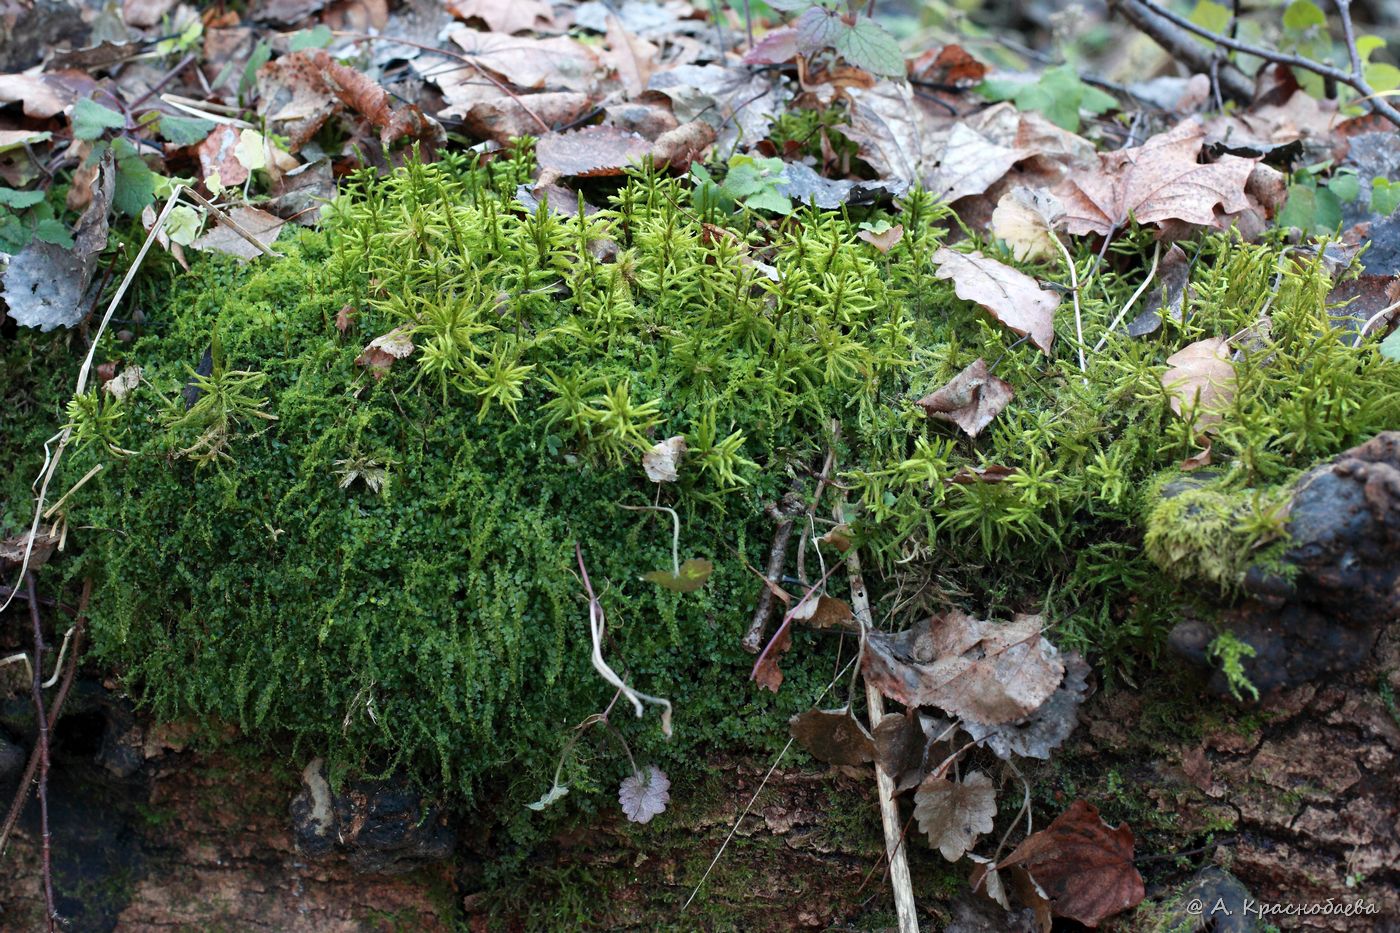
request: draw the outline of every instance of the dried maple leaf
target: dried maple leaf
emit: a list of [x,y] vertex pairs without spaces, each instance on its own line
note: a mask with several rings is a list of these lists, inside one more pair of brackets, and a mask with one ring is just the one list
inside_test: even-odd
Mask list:
[[978,620],[956,609],[899,633],[870,632],[861,661],[863,674],[883,695],[909,706],[935,705],[961,720],[992,726],[1019,720],[1031,714],[1055,692],[1066,670],[1057,649],[1042,635],[1042,617],[1019,615],[1007,624]]
[[984,359],[978,358],[940,389],[917,402],[929,417],[954,423],[971,437],[975,437],[1003,410],[1013,397],[1013,391],[1010,385],[990,373]]
[[1047,827],[1024,840],[997,868],[1022,865],[1050,898],[1053,913],[1095,928],[1105,918],[1136,906],[1145,896],[1144,881],[1133,864],[1134,836],[1125,823],[1111,828],[1101,819],[1096,808],[1082,800],[1077,800]]
[[649,765],[641,772],[631,774],[622,781],[619,790],[619,802],[625,814],[630,821],[644,824],[665,811],[670,801],[669,793],[670,781],[666,774],[655,765]]
[[941,777],[931,777],[921,783],[915,794],[914,816],[921,831],[927,835],[930,843],[950,862],[958,861],[973,845],[980,836],[992,830],[997,809],[994,789],[991,779],[981,771],[972,771],[960,782]]
[[958,297],[978,303],[998,320],[1016,333],[1028,336],[1035,345],[1048,355],[1054,338],[1053,316],[1061,300],[1057,294],[1040,289],[1035,279],[994,259],[984,257],[980,251],[965,255],[943,246],[932,257],[936,278],[952,280]]
[[1197,341],[1185,347],[1167,359],[1168,370],[1161,376],[1161,383],[1170,395],[1170,406],[1176,414],[1185,418],[1194,418],[1197,427],[1204,431],[1218,424],[1223,419],[1218,410],[1233,400],[1235,389],[1235,376],[1227,338],[1217,337]]
[[1205,132],[1200,120],[1193,118],[1166,132],[1148,139],[1142,146],[1100,154],[1098,170],[1078,173],[1067,179],[1055,192],[1067,209],[1062,228],[1072,235],[1094,233],[1106,236],[1132,219],[1141,224],[1158,224],[1170,220],[1210,227],[1224,227],[1217,214],[1237,213],[1251,207],[1244,190],[1254,169],[1255,160],[1228,156],[1208,165],[1197,162]]
[[791,718],[789,729],[791,736],[816,759],[832,764],[853,766],[870,762],[874,759],[875,749],[871,735],[848,708],[832,710],[812,709]]
[[1058,255],[1059,247],[1055,240],[1054,226],[1064,217],[1064,207],[1056,197],[1046,189],[1017,186],[1001,197],[992,215],[992,232],[1011,246],[1013,257],[1019,261],[1035,261],[1051,259]]
[[395,360],[405,358],[412,354],[415,348],[411,338],[411,325],[403,325],[369,342],[356,361],[357,365],[368,368],[377,380],[390,369]]
[[[602,73],[597,56],[583,44],[565,37],[535,38],[481,32],[463,27],[452,31],[448,37],[462,48],[469,62],[492,71],[520,88],[531,89],[591,92]],[[468,68],[463,76],[460,63],[452,62],[444,66],[433,66],[428,76],[434,77],[455,71],[461,80],[480,81]]]
[[677,435],[660,442],[655,445],[642,456],[643,469],[650,480],[655,483],[678,481],[678,467],[687,449],[684,436]]
[[985,745],[1004,761],[1013,755],[1048,760],[1052,751],[1062,745],[1076,727],[1078,709],[1091,692],[1088,682],[1089,666],[1076,652],[1064,654],[1065,676],[1056,691],[1029,716],[1019,721],[992,726],[971,722],[963,722],[963,729],[975,740],[985,740]]

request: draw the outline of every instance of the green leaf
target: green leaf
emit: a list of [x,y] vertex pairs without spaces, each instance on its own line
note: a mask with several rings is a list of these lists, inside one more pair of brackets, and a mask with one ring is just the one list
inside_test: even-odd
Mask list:
[[643,579],[655,583],[671,592],[686,593],[700,589],[708,579],[714,569],[711,560],[700,558],[691,558],[681,563],[679,576],[670,570],[658,570],[649,572],[643,575]]
[[72,248],[74,244],[71,234],[67,227],[56,219],[45,219],[39,221],[35,226],[33,235],[36,239],[65,248]]
[[17,209],[22,209],[30,207],[43,201],[46,193],[41,190],[27,191],[21,191],[5,187],[0,187],[0,204]]
[[1331,179],[1327,187],[1341,202],[1350,203],[1356,200],[1360,192],[1360,179],[1355,173],[1347,172],[1338,175]]
[[289,41],[289,51],[294,52],[307,49],[314,49],[327,48],[335,40],[332,30],[323,23],[310,30],[303,30],[293,34]]
[[266,41],[259,41],[250,56],[239,83],[238,93],[240,98],[244,97],[255,85],[257,71],[271,59],[272,49]]
[[112,149],[116,157],[116,179],[113,202],[118,211],[129,216],[139,216],[144,207],[152,201],[156,186],[157,176],[145,163],[130,142],[124,139],[113,140]]
[[30,227],[14,215],[6,212],[0,212],[0,252],[13,254],[20,252],[30,241],[32,233]]
[[1312,230],[1317,211],[1314,187],[1302,184],[1293,184],[1288,187],[1286,203],[1275,220],[1278,226],[1286,228],[1296,228],[1308,233]]
[[745,199],[744,203],[746,207],[756,210],[764,210],[785,216],[792,213],[793,206],[791,200],[787,197],[770,188]]
[[76,103],[72,117],[72,131],[75,138],[81,140],[93,140],[101,136],[108,130],[125,128],[126,120],[122,114],[107,108],[90,99],[82,99]]
[[202,141],[212,132],[216,125],[213,121],[200,118],[162,114],[160,118],[159,131],[162,138],[176,145],[183,146],[194,145]]
[[844,26],[840,18],[830,11],[818,6],[806,10],[797,20],[794,25],[798,33],[798,48],[801,53],[809,55],[816,51],[834,46]]
[[1335,193],[1328,188],[1320,188],[1315,192],[1316,204],[1316,213],[1314,217],[1314,232],[1323,233],[1336,233],[1342,224],[1342,209],[1341,202]]
[[250,171],[263,170],[266,166],[266,140],[262,133],[252,129],[243,129],[234,152],[236,160]]
[[1382,341],[1379,348],[1382,355],[1388,359],[1400,362],[1400,329],[1394,331]]
[[858,18],[854,25],[842,29],[836,38],[835,49],[851,64],[878,75],[893,77],[902,77],[906,71],[904,55],[897,41],[883,26],[870,18]]
[[183,245],[190,245],[198,237],[202,224],[202,216],[192,208],[186,205],[179,205],[172,209],[167,220],[165,231],[171,241]]
[[1002,80],[984,81],[978,90],[991,100],[1013,100],[1019,109],[1040,112],[1058,126],[1076,133],[1080,126],[1080,113],[1084,110],[1098,114],[1117,107],[1119,102],[1110,95],[1084,83],[1072,66],[1062,65],[1046,70],[1036,82],[1028,84]]
[[1301,31],[1316,26],[1325,26],[1326,17],[1323,11],[1310,0],[1295,0],[1286,9],[1283,16],[1283,26],[1287,29]]
[[1379,92],[1391,91],[1400,88],[1400,68],[1387,63],[1380,62],[1366,65],[1363,70],[1367,82],[1374,89]]
[[1188,19],[1194,24],[1217,34],[1224,34],[1228,28],[1232,19],[1232,14],[1229,8],[1212,0],[1199,0]]
[[1386,217],[1391,215],[1400,205],[1400,184],[1381,177],[1372,178],[1372,188],[1370,206],[1371,213]]

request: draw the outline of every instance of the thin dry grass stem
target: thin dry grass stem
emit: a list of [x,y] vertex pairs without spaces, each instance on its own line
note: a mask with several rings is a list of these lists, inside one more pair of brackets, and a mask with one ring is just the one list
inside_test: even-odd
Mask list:
[[1097,353],[1103,348],[1109,338],[1153,281],[1155,277],[1160,257],[1160,242],[1154,246],[1154,251],[1150,268],[1147,275],[1122,308],[1093,348],[1093,352]]

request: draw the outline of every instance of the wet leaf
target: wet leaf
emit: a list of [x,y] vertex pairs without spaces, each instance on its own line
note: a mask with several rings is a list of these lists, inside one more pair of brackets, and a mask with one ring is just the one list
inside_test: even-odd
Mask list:
[[1010,385],[990,373],[984,359],[978,358],[940,389],[917,402],[929,417],[954,423],[971,437],[975,437],[1003,410],[1013,397],[1013,391]]
[[656,584],[672,592],[681,593],[693,592],[701,588],[709,578],[713,570],[713,565],[710,560],[702,558],[692,558],[681,562],[679,576],[673,570],[655,570],[643,574],[643,579]]
[[963,723],[963,729],[975,740],[985,740],[984,744],[1000,758],[1007,761],[1013,755],[1048,760],[1053,750],[1061,746],[1077,726],[1077,710],[1091,693],[1088,682],[1089,666],[1077,653],[1069,652],[1063,656],[1065,675],[1056,691],[1027,718],[991,727],[970,721]]
[[941,777],[931,777],[921,783],[914,795],[915,804],[914,815],[921,832],[927,835],[931,846],[938,849],[945,859],[951,862],[959,860],[975,843],[980,836],[992,830],[997,809],[994,787],[990,778],[981,771],[972,771],[960,782]]
[[669,793],[670,781],[664,772],[656,765],[647,765],[640,774],[631,774],[622,781],[619,790],[619,802],[629,821],[644,824],[665,811],[670,801]]
[[870,632],[862,659],[862,673],[883,695],[909,706],[935,705],[961,720],[992,726],[1023,719],[1040,707],[1058,688],[1065,670],[1057,649],[1042,635],[1042,617],[1018,615],[1009,624],[978,620],[958,610],[952,610],[899,633]]
[[1173,412],[1185,418],[1194,417],[1196,426],[1204,431],[1220,423],[1222,417],[1217,409],[1229,404],[1235,393],[1235,374],[1227,338],[1218,337],[1196,341],[1169,357],[1166,362],[1168,369],[1161,377],[1161,384],[1168,391]]
[[1091,233],[1105,235],[1125,225],[1130,217],[1140,224],[1158,224],[1170,220],[1210,227],[1227,226],[1223,216],[1250,208],[1244,189],[1256,165],[1253,160],[1226,155],[1210,165],[1197,162],[1205,132],[1199,119],[1186,120],[1168,132],[1149,138],[1142,146],[1099,154],[1099,170],[1076,173],[1055,191],[1067,210],[1062,229],[1075,236]]
[[1096,808],[1082,800],[1076,800],[1051,825],[1027,838],[997,868],[1021,864],[1050,898],[1052,913],[1094,927],[1106,918],[1135,906],[1142,901],[1145,892],[1143,879],[1133,864],[1134,844],[1133,834],[1126,824],[1111,828],[1101,819]]
[[1034,278],[984,255],[979,251],[967,255],[942,246],[931,258],[937,268],[935,274],[939,279],[951,279],[959,298],[976,302],[1014,332],[1028,336],[1033,343],[1048,355],[1054,338],[1053,315],[1061,300],[1057,294],[1040,289]]
[[789,728],[790,734],[814,758],[830,764],[855,766],[874,760],[875,749],[871,735],[848,708],[833,710],[812,709],[791,718]]

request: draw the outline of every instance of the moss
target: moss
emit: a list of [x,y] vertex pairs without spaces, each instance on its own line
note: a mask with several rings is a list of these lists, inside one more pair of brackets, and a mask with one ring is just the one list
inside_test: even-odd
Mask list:
[[1159,502],[1147,515],[1144,542],[1149,555],[1157,565],[1179,581],[1206,581],[1229,593],[1237,591],[1251,565],[1283,570],[1285,566],[1278,559],[1289,543],[1285,528],[1291,492],[1286,485],[1241,488],[1227,479],[1187,486],[1180,477],[1165,476],[1158,484]]
[[[64,462],[60,493],[99,461],[107,468],[64,503],[71,534],[62,574],[94,576],[93,647],[159,715],[236,724],[245,736],[371,774],[404,765],[470,799],[492,799],[521,834],[536,820],[518,805],[539,796],[574,725],[613,695],[590,666],[586,606],[573,555],[579,545],[609,620],[608,656],[631,684],[677,703],[676,740],[616,712],[612,720],[645,761],[699,770],[712,747],[778,748],[785,718],[817,697],[832,671],[835,640],[800,632],[777,698],[745,686],[752,659],[738,648],[772,530],[762,510],[836,448],[880,615],[899,625],[927,607],[956,601],[982,615],[1046,609],[1057,640],[1125,672],[1156,650],[1177,598],[1140,545],[1154,479],[1191,449],[1191,429],[1172,414],[1160,382],[1165,359],[1186,343],[1252,323],[1278,267],[1277,248],[1209,238],[1197,259],[1191,314],[1150,341],[1113,336],[1081,375],[1069,315],[1059,315],[1055,353],[1044,355],[956,296],[929,268],[947,212],[917,193],[902,204],[903,239],[886,255],[855,238],[861,214],[807,212],[785,225],[689,213],[682,182],[642,171],[626,179],[594,215],[523,214],[510,198],[532,167],[525,149],[484,167],[459,159],[356,181],[324,231],[290,238],[277,262],[202,262],[149,305],[147,335],[118,354],[146,378],[118,409],[77,406],[75,419],[103,418]],[[1272,306],[1271,366],[1245,362],[1215,451],[1228,464],[1229,502],[1278,485],[1318,456],[1333,453],[1400,418],[1395,366],[1369,349],[1333,354],[1320,267],[1291,268]],[[928,420],[912,403],[981,356],[1015,389],[1016,399],[976,442]],[[712,560],[715,572],[700,591],[677,595],[638,578],[671,563],[671,531],[658,515],[619,509],[659,499],[682,516],[682,556]],[[605,807],[626,765],[613,748],[584,744],[565,762],[571,807]],[[30,467],[68,399],[58,366],[10,382],[33,396],[18,442]],[[1100,334],[1138,282],[1105,270],[1083,301],[1086,333]],[[649,444],[680,433],[690,446],[678,482],[657,490],[637,463]],[[367,342],[398,327],[410,331],[417,351],[376,378],[355,362]],[[950,483],[960,470],[994,463],[1017,471],[1001,483]],[[7,523],[23,512],[29,494],[13,479],[5,485]],[[1222,546],[1257,551],[1261,513],[1245,514],[1245,538]],[[383,470],[382,488],[346,479],[348,462]],[[1194,565],[1186,570],[1226,581],[1235,572]],[[185,410],[184,389],[202,388],[201,409]],[[351,307],[355,329],[342,336],[335,319]],[[1147,238],[1133,233],[1117,249],[1141,251]],[[214,372],[192,374],[208,352]]]

